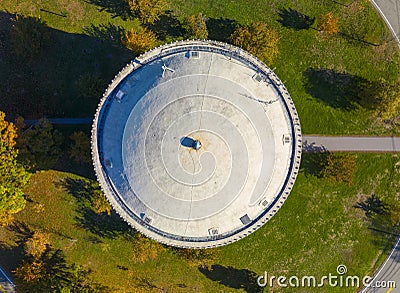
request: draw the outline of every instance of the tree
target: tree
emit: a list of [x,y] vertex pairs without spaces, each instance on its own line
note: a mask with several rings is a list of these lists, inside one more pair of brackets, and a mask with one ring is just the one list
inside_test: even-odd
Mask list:
[[104,79],[99,76],[92,73],[88,74],[84,74],[79,77],[78,84],[80,95],[82,98],[87,99],[97,99],[102,96],[103,91],[107,84]]
[[24,247],[25,251],[26,254],[31,256],[36,259],[40,258],[41,255],[45,252],[47,248],[50,243],[50,239],[48,234],[43,232],[39,232],[37,231],[33,233],[33,235],[26,242]]
[[150,30],[145,29],[145,28],[138,29],[140,30],[133,29],[129,31],[126,31],[125,36],[123,42],[127,48],[133,51],[138,54],[140,54],[156,46],[157,40],[155,33]]
[[92,204],[95,211],[98,214],[106,213],[107,215],[111,215],[111,212],[112,208],[106,197],[102,191],[100,189],[97,183],[96,182],[97,186],[93,188],[93,193],[91,199]]
[[140,233],[136,233],[135,240],[133,244],[133,261],[136,262],[144,263],[149,260],[154,259],[166,249],[159,243],[151,239],[144,236]]
[[187,33],[187,38],[190,39],[207,39],[208,37],[208,32],[206,24],[206,18],[202,13],[198,13],[198,14],[191,15],[185,18],[184,21],[184,25],[186,29]]
[[63,139],[62,134],[58,131],[53,129],[52,124],[46,119],[40,119],[37,124],[24,132],[22,136],[18,140],[18,147],[22,158],[29,167],[34,170],[49,169],[54,166],[62,154],[61,143],[62,145]]
[[156,21],[159,20],[160,17],[164,12],[166,5],[166,1],[164,0],[128,0],[128,3],[131,9],[134,13],[137,13],[140,19],[143,23],[148,23],[152,24]]
[[318,21],[318,22],[317,26],[319,30],[324,32],[328,34],[335,34],[339,32],[338,22],[338,18],[333,16],[332,12],[328,12],[328,13],[321,15]]
[[0,111],[0,225],[9,225],[13,219],[13,215],[19,212],[25,207],[26,203],[24,196],[23,189],[29,181],[30,175],[18,161],[18,152],[14,147],[16,143],[15,140],[17,137],[17,130],[13,123],[11,123],[5,120],[5,113]]
[[17,56],[30,59],[34,58],[40,54],[44,46],[48,42],[50,38],[50,34],[48,29],[45,24],[41,19],[27,16],[17,15],[14,20],[13,18],[13,23],[11,32],[12,40],[14,47],[15,52]]
[[398,82],[394,83],[390,83],[383,80],[382,79],[380,88],[377,95],[377,101],[376,114],[380,117],[385,121],[390,122],[397,122],[400,118],[400,83]]
[[356,164],[356,156],[349,154],[336,154],[330,153],[327,158],[326,164],[322,172],[323,177],[327,178],[330,180],[339,182],[352,183],[353,179],[354,171]]
[[20,266],[14,271],[15,275],[23,281],[30,284],[35,283],[43,277],[45,273],[44,266],[43,262],[39,260],[34,260],[31,262],[24,261],[21,266]]
[[74,142],[70,147],[69,153],[70,157],[71,158],[77,162],[82,163],[90,163],[91,161],[90,146],[90,139],[85,133],[81,131],[78,131],[73,133],[70,137],[70,139]]
[[230,37],[231,42],[235,45],[241,47],[259,58],[266,61],[269,64],[271,64],[278,53],[278,45],[279,39],[277,31],[272,29],[268,29],[266,23],[256,22],[251,25],[246,27],[239,27],[234,31]]
[[54,250],[49,241],[49,235],[41,232],[34,232],[33,236],[28,238],[24,245],[26,257],[20,266],[14,271],[16,278],[18,289],[22,292],[97,292],[108,292],[110,288],[107,288],[91,281],[88,276],[91,271],[84,270],[81,266],[73,264],[68,266],[61,250]]

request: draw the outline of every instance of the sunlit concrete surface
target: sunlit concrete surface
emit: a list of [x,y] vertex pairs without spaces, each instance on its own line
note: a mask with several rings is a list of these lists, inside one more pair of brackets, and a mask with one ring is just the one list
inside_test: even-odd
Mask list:
[[[183,41],[157,48],[137,58],[117,75],[106,92],[100,104],[93,124],[92,147],[95,170],[101,185],[111,203],[126,221],[143,233],[161,242],[176,246],[201,248],[223,245],[240,239],[254,231],[271,218],[281,206],[291,190],[299,168],[302,145],[299,120],[293,103],[285,87],[271,70],[259,60],[240,49],[223,43],[208,41]],[[196,140],[201,146],[193,147]]]

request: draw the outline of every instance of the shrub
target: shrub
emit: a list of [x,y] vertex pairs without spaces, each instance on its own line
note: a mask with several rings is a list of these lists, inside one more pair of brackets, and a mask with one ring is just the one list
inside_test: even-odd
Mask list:
[[252,54],[265,61],[269,64],[273,62],[278,53],[278,45],[279,39],[277,31],[267,28],[267,25],[265,23],[257,22],[247,27],[239,27],[234,31],[230,37],[231,42],[235,45],[241,47],[246,50]]
[[328,13],[321,15],[318,21],[318,29],[328,34],[335,34],[339,32],[338,22],[338,18],[333,16],[332,12],[328,12]]
[[197,14],[188,16],[184,20],[184,25],[186,29],[187,33],[187,38],[190,39],[207,39],[208,37],[208,32],[206,24],[206,19],[201,12]]
[[155,33],[150,30],[148,30],[144,28],[137,30],[133,29],[129,31],[126,31],[125,36],[123,42],[127,48],[133,51],[138,54],[144,53],[146,51],[156,46],[157,40]]
[[137,14],[143,23],[148,23],[152,24],[156,21],[159,20],[160,17],[164,12],[166,5],[166,1],[164,0],[128,0],[128,3],[132,11]]

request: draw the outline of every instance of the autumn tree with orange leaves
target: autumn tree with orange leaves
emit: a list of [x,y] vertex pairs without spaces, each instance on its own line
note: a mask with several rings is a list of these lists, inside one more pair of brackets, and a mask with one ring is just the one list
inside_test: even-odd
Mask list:
[[125,32],[125,37],[122,42],[129,49],[133,51],[138,54],[139,54],[143,53],[156,46],[157,40],[155,33],[145,28],[140,28],[142,29],[133,29]]
[[319,30],[331,35],[339,32],[338,19],[337,17],[333,16],[332,12],[328,12],[328,13],[321,15],[318,21],[318,23],[317,25]]
[[24,209],[26,202],[24,196],[23,189],[28,182],[30,177],[30,175],[18,161],[18,152],[14,147],[16,143],[15,140],[17,137],[17,129],[14,124],[5,120],[5,113],[0,111],[0,225],[4,226],[10,224],[13,219],[13,215]]

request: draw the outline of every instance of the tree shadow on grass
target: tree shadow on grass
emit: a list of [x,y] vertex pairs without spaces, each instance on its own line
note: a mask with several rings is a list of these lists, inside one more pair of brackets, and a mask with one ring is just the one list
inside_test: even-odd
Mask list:
[[238,269],[231,267],[226,267],[219,265],[213,265],[210,269],[203,267],[199,267],[199,271],[205,275],[208,278],[214,281],[231,288],[238,289],[242,289],[248,292],[254,293],[259,292],[263,292],[263,289],[257,284],[257,280],[258,276],[255,272],[245,269]]
[[376,92],[379,87],[377,83],[372,82],[357,76],[346,73],[340,73],[330,69],[319,69],[309,68],[303,73],[304,79],[304,85],[307,92],[312,96],[322,101],[326,104],[334,108],[338,108],[346,110],[352,110],[360,107],[373,108],[376,102],[375,100]]
[[229,19],[225,18],[221,18],[217,19],[213,18],[209,18],[206,22],[206,24],[208,32],[208,38],[212,40],[215,40],[225,42],[229,42],[230,35],[233,33],[237,26],[237,22],[234,20]]
[[88,27],[84,27],[83,32],[84,30],[84,33],[91,37],[92,37],[96,38],[100,40],[104,43],[112,45],[118,48],[123,48],[122,40],[125,35],[125,31],[123,27],[114,25],[115,24],[108,23],[107,25],[101,24],[97,26],[92,24]]
[[[34,268],[33,263],[40,263],[40,273],[33,271],[33,275],[38,274],[35,280],[33,281],[26,280],[23,273],[17,274],[16,284],[20,292],[109,292],[110,288],[91,281],[88,277],[91,272],[92,271],[83,269],[82,266],[72,265],[67,264],[63,251],[59,249],[54,249],[51,245],[47,245],[46,250],[38,258],[34,258],[31,256],[26,256],[24,262],[23,261],[24,266],[29,265]],[[30,271],[25,269],[23,272]]]
[[320,151],[309,151],[305,150],[302,155],[300,170],[304,172],[306,176],[309,175],[316,176],[314,177],[321,178],[322,176],[322,172],[326,166],[329,153],[327,150],[323,149]]
[[24,245],[28,238],[32,237],[33,232],[25,223],[18,221],[14,221],[14,223],[10,225],[5,228],[0,228],[7,230],[11,232],[15,238],[14,241],[16,245],[12,245],[5,243],[0,242],[0,262],[1,266],[5,268],[9,274],[16,269],[21,263],[25,256]]
[[165,41],[168,37],[175,38],[182,38],[186,36],[186,31],[179,19],[178,20],[171,10],[167,10],[164,14],[160,16],[159,20],[155,21],[153,24],[149,23],[144,26],[156,33],[158,39]]
[[91,184],[89,180],[67,178],[62,184],[68,191],[71,194],[76,198],[78,204],[76,220],[78,227],[88,230],[95,235],[104,238],[115,238],[121,236],[129,238],[132,233],[132,229],[113,209],[110,215],[103,213],[100,214],[96,213],[92,206],[92,197],[96,188]]
[[134,54],[123,46],[116,46],[119,41],[116,36],[119,32],[119,27],[107,26],[101,26],[87,28],[87,34],[72,34],[53,29],[42,23],[37,23],[50,39],[42,44],[42,48],[40,54],[28,60],[17,55],[15,46],[18,36],[12,32],[15,24],[15,15],[0,11],[0,91],[2,95],[0,101],[0,108],[8,114],[11,120],[19,114],[26,119],[33,119],[46,117],[91,117],[95,111],[100,97],[82,97],[82,86],[79,80],[84,76],[95,76],[105,81],[111,80],[120,69],[133,58]]
[[113,15],[113,18],[117,17],[121,17],[124,20],[126,20],[132,17],[133,17],[133,15],[129,6],[128,1],[124,0],[83,0],[87,3],[96,5],[100,7],[99,11],[104,11],[104,10]]
[[380,198],[374,194],[365,197],[354,205],[353,207],[357,209],[361,209],[365,213],[366,221],[370,230],[374,236],[373,241],[374,245],[383,250],[387,251],[392,248],[393,243],[398,236],[399,232],[399,227],[392,222],[392,212],[389,206],[384,202]]
[[310,17],[297,11],[291,8],[285,9],[280,9],[279,13],[280,19],[278,20],[283,26],[297,30],[304,30],[308,29],[313,25],[315,21],[315,17]]

